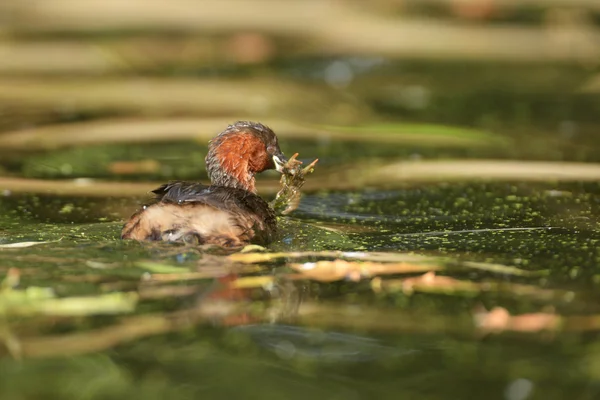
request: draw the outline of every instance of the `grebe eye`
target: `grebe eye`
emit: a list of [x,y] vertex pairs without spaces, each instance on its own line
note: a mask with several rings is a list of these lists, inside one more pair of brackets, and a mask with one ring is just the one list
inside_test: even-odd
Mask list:
[[267,152],[271,154],[275,153],[276,151],[276,150],[275,146],[271,145],[270,145],[268,146],[267,147]]

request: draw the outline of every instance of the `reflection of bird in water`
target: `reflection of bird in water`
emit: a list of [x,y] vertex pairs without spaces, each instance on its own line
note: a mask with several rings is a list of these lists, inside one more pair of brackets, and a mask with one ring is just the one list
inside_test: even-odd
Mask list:
[[224,247],[237,247],[252,243],[266,244],[272,240],[276,229],[275,213],[268,203],[256,194],[254,175],[270,168],[282,172],[287,161],[280,149],[276,135],[270,128],[258,123],[240,121],[230,126],[210,142],[206,161],[207,169],[211,182],[210,187],[200,183],[184,182],[173,182],[163,185],[152,192],[156,194],[155,203],[145,206],[131,217],[122,230],[122,238],[139,240],[185,242],[200,244],[214,244]]
[[234,330],[248,334],[258,345],[271,351],[284,359],[298,358],[317,359],[324,362],[362,362],[385,358],[406,356],[418,352],[418,350],[410,349],[403,349],[389,346],[376,339],[362,336],[337,332],[328,332],[298,326],[271,324],[253,325],[237,326]]

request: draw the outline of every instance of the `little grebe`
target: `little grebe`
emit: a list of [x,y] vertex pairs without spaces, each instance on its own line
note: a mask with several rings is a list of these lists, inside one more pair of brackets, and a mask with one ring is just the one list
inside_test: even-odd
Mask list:
[[254,174],[273,168],[282,173],[287,160],[280,149],[276,135],[270,128],[258,123],[239,121],[229,127],[210,142],[205,160],[211,185],[207,186],[200,183],[179,181],[165,184],[153,191],[156,196],[152,205],[145,206],[133,215],[123,228],[121,238],[128,239],[158,241],[187,242],[202,244],[213,244],[225,247],[237,247],[252,243],[266,244],[272,240],[276,229],[276,218],[273,210],[268,203],[256,194]]

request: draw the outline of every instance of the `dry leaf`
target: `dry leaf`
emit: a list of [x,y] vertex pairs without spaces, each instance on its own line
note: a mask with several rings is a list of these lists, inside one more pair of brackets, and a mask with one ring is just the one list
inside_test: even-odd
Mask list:
[[532,313],[513,316],[505,308],[497,307],[488,312],[485,311],[476,313],[474,317],[475,324],[481,331],[497,333],[504,331],[533,332],[546,331],[555,331],[559,329],[562,321],[562,317],[553,313]]
[[282,259],[321,258],[320,259],[326,258],[341,259],[357,261],[369,261],[381,263],[402,263],[421,264],[419,263],[439,264],[446,260],[443,258],[426,256],[418,254],[410,253],[373,252],[353,251],[303,251],[299,252],[282,252],[272,253],[258,252],[236,253],[232,254],[227,257],[229,261],[248,264],[257,263],[270,262]]
[[352,262],[338,259],[333,261],[322,261],[299,264],[291,264],[290,267],[300,272],[307,278],[325,282],[335,281],[345,279],[353,281],[359,281],[364,278],[368,278],[379,275],[394,274],[411,273],[436,270],[442,269],[442,267],[433,265],[404,263],[405,262],[394,263],[356,262]]
[[401,280],[401,290],[407,294],[411,294],[415,291],[442,292],[477,292],[481,289],[478,284],[470,281],[462,281],[449,277],[436,275],[434,271],[430,271],[420,276]]
[[471,295],[478,294],[482,292],[489,292],[506,293],[512,297],[519,296],[523,296],[533,298],[544,301],[573,299],[574,293],[561,290],[544,289],[531,285],[500,282],[476,282],[459,280],[446,276],[437,276],[432,270],[420,276],[402,279],[386,279],[376,278],[372,280],[371,287],[376,292],[396,292],[401,291],[409,295],[416,291],[428,293],[439,293],[452,294],[457,293]]

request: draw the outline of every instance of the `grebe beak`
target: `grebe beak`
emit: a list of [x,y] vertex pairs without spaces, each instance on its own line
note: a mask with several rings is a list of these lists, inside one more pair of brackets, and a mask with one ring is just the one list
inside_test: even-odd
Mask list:
[[284,167],[287,161],[287,160],[283,154],[278,154],[280,155],[275,155],[274,154],[273,159],[275,166],[276,171],[283,173],[284,171]]

